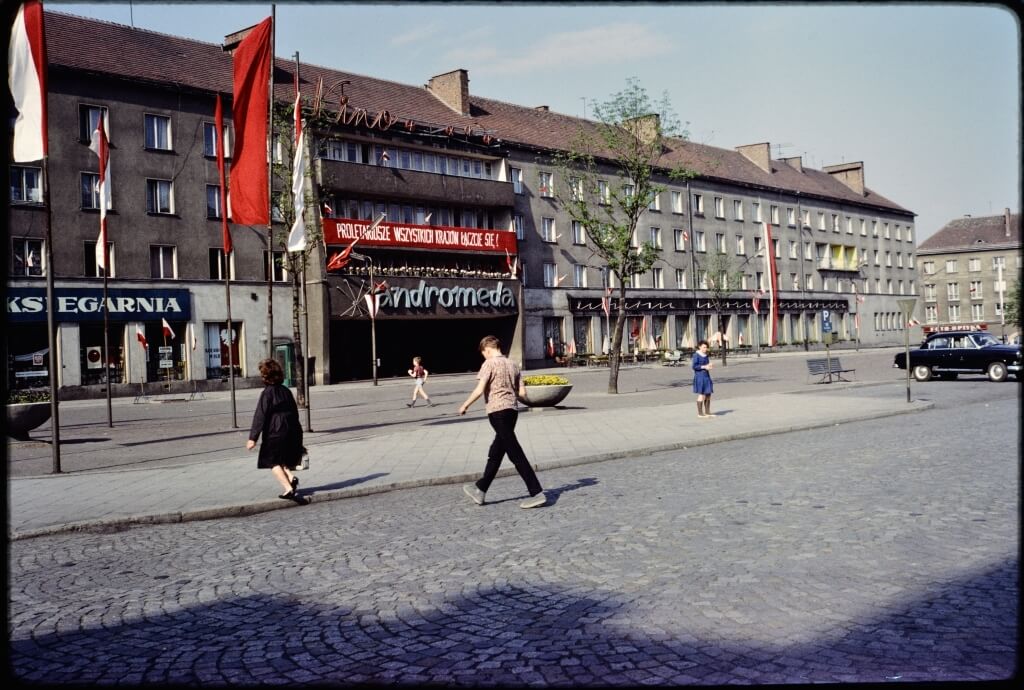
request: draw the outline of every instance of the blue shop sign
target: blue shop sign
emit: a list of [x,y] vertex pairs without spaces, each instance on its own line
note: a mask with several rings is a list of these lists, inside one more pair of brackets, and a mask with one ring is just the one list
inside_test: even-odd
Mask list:
[[[107,290],[107,304],[109,312],[109,320],[114,322],[151,321],[165,318],[169,321],[187,321],[191,319],[190,303],[190,292],[186,289],[129,289],[113,288]],[[94,322],[103,320],[103,290],[95,288],[54,288],[55,320],[65,322]],[[27,288],[7,287],[7,317],[9,322],[18,323],[41,322],[46,320],[46,293],[44,288]]]

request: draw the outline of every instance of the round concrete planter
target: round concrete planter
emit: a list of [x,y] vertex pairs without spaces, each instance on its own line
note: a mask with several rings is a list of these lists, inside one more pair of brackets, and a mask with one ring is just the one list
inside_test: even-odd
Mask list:
[[28,432],[38,427],[51,418],[51,405],[48,401],[44,402],[13,404],[7,404],[7,435],[19,440],[28,440],[29,436]]
[[565,385],[531,385],[526,387],[527,398],[521,402],[530,407],[549,407],[554,406],[561,402],[569,393],[573,387],[570,383]]

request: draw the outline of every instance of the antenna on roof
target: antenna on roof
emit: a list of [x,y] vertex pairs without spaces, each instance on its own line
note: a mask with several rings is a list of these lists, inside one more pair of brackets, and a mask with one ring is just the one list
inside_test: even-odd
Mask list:
[[129,0],[130,20],[131,27],[134,28],[133,13],[133,6],[131,0]]
[[783,148],[788,148],[794,145],[790,143],[781,143],[779,144],[773,144],[772,147],[775,151],[775,157],[777,158],[781,156]]

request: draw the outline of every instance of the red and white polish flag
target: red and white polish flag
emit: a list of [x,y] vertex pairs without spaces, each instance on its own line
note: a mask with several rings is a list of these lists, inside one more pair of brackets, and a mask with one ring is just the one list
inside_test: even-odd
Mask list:
[[112,197],[110,179],[109,152],[109,143],[106,135],[104,118],[102,114],[98,119],[97,127],[92,134],[92,138],[89,148],[98,156],[99,174],[98,184],[100,215],[100,230],[96,244],[95,255],[96,264],[106,270],[107,266],[107,211],[111,204]]
[[148,347],[148,343],[144,333],[141,327],[137,325],[136,328],[136,337],[141,346],[144,350]]
[[778,276],[775,261],[775,255],[771,232],[771,225],[765,221],[763,225],[763,244],[765,255],[764,257],[768,276],[768,293],[769,305],[767,313],[767,327],[766,339],[769,346],[774,346],[778,344]]
[[162,325],[163,333],[164,337],[169,337],[175,340],[176,336],[166,319],[162,319]]
[[18,114],[14,127],[12,158],[14,162],[29,162],[43,159],[47,154],[46,49],[42,3],[37,0],[29,0],[20,6],[12,27],[8,56],[9,64],[9,85]]
[[295,219],[288,236],[286,245],[289,252],[299,252],[306,250],[306,235],[304,221],[305,200],[304,196],[305,172],[304,139],[305,135],[302,126],[302,102],[297,80],[296,81],[296,98],[294,106],[294,147],[292,188]]

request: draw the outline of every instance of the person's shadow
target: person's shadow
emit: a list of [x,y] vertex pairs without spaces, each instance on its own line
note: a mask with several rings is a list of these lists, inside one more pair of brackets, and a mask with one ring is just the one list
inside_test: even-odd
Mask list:
[[[571,484],[567,484],[553,489],[545,489],[544,492],[548,500],[541,508],[552,506],[559,500],[560,496],[564,493],[597,485],[599,481],[595,478],[582,478]],[[487,500],[487,505],[495,505],[506,502],[513,502],[525,500],[526,496],[520,496],[496,500]]]

